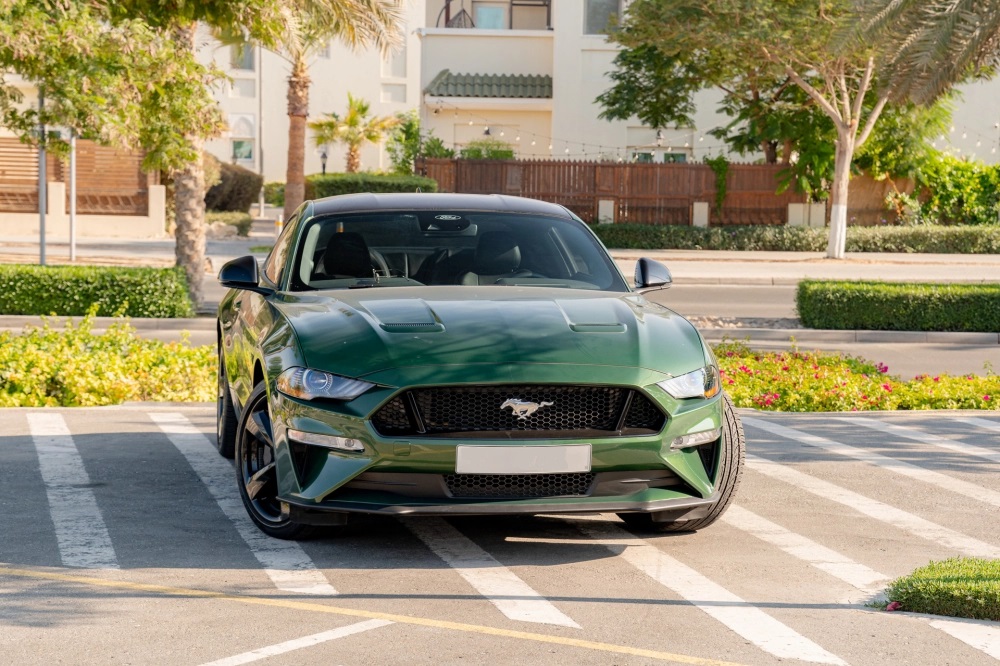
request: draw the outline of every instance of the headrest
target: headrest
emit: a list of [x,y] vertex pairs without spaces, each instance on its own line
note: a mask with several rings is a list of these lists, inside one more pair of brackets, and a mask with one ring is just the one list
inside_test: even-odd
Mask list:
[[481,275],[498,275],[515,271],[519,267],[521,260],[521,254],[515,239],[505,232],[486,232],[481,235],[478,241],[474,263],[474,272]]
[[345,233],[335,233],[329,240],[323,258],[323,270],[328,275],[343,275],[355,277],[372,277],[372,263],[367,245],[363,237],[354,231]]

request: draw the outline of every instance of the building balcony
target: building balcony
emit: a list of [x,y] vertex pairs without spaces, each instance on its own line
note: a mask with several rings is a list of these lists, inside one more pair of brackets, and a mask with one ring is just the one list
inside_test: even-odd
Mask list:
[[552,30],[551,0],[428,0],[427,26],[431,29],[469,30],[534,30],[539,31]]

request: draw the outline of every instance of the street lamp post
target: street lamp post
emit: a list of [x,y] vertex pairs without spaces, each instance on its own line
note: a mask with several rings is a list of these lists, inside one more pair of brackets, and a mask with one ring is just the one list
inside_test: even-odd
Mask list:
[[320,154],[321,166],[321,171],[322,175],[326,175],[326,168],[327,160],[328,156],[325,150]]

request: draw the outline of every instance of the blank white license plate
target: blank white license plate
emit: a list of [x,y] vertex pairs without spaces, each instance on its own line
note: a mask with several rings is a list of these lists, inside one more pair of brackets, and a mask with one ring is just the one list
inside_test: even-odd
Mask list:
[[458,446],[456,453],[456,473],[465,474],[534,474],[588,472],[591,470],[592,448],[590,444],[561,446],[556,445],[522,446]]

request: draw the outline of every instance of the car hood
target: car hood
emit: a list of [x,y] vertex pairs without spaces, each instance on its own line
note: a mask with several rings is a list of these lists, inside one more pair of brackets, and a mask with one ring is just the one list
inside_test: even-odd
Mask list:
[[683,374],[704,366],[707,357],[700,335],[686,319],[638,294],[512,286],[464,287],[409,287],[319,291],[285,295],[271,302],[291,323],[307,366],[356,378],[401,367],[484,364],[561,364],[642,368],[671,375]]

